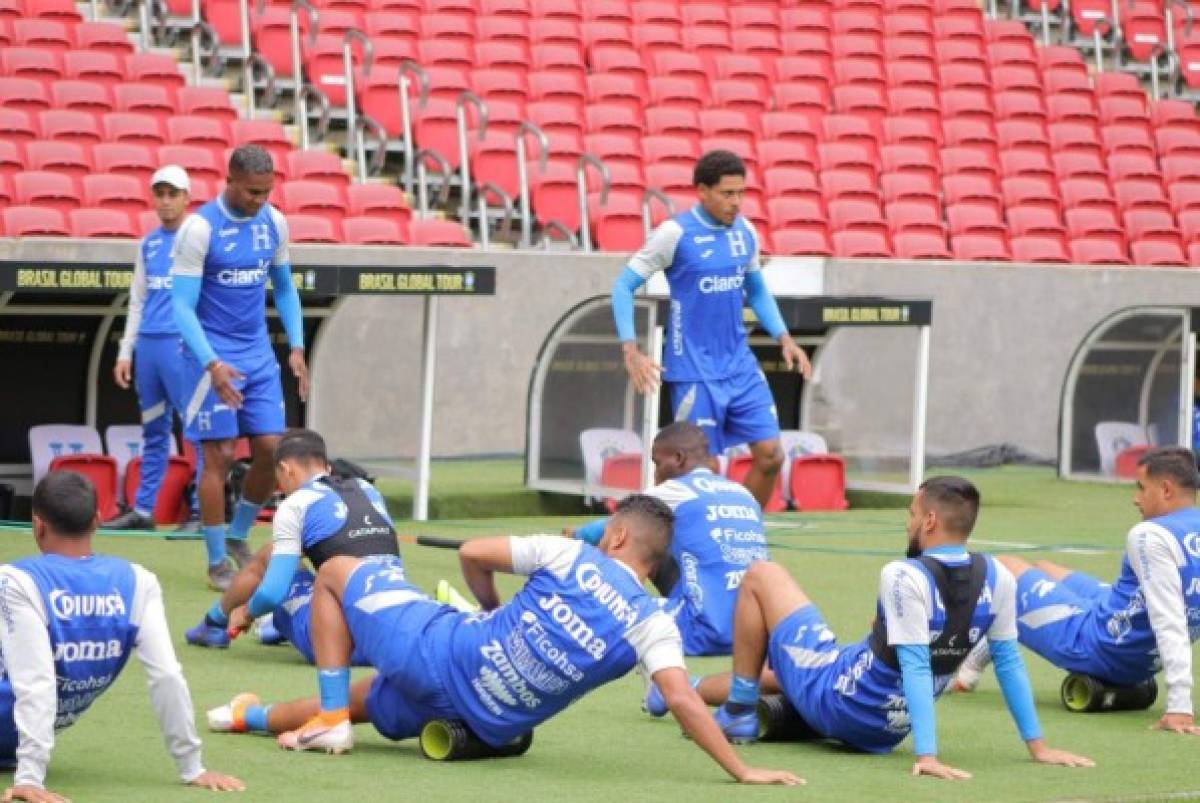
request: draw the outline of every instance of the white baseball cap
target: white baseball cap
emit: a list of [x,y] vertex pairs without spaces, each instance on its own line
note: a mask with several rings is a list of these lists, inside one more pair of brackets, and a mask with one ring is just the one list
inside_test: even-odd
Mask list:
[[150,183],[151,188],[161,183],[165,183],[177,189],[190,193],[190,181],[187,173],[181,166],[175,165],[166,165],[155,172],[152,177]]

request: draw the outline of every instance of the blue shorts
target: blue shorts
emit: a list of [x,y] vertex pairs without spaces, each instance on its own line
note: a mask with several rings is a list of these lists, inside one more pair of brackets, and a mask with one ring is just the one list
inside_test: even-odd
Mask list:
[[768,660],[786,697],[803,719],[811,728],[825,737],[838,740],[856,749],[872,753],[888,753],[909,733],[906,727],[902,732],[888,731],[888,713],[878,705],[866,704],[860,697],[869,697],[870,690],[853,688],[870,669],[874,657],[864,642],[842,648],[815,605],[810,603],[799,608],[778,623],[769,636]]
[[15,698],[6,681],[3,692],[0,696],[0,770],[10,771],[16,768],[17,764],[16,752],[19,744],[19,736],[15,723],[14,712]]
[[[292,583],[284,600],[273,614],[273,625],[296,649],[308,663],[315,664],[315,655],[311,639],[311,608],[312,588],[315,578],[312,572],[306,569],[298,569],[294,575]],[[367,662],[356,648],[352,654],[351,661],[352,666],[368,666]]]
[[709,382],[668,382],[675,421],[688,421],[701,427],[708,437],[710,454],[721,454],[727,447],[779,439],[780,431],[775,403],[763,372],[756,368],[726,379]]
[[732,656],[733,646],[732,633],[720,633],[706,620],[696,617],[684,603],[673,614],[683,640],[684,654],[690,656]]
[[225,361],[245,376],[233,384],[243,395],[242,407],[235,410],[226,405],[212,388],[210,374],[186,349],[184,367],[185,437],[194,441],[223,440],[246,436],[282,434],[286,430],[285,411],[279,364],[274,353],[268,350],[231,357]]
[[343,609],[358,653],[379,673],[372,683],[366,702],[368,716],[380,734],[395,741],[416,736],[425,723],[436,718],[461,718],[443,684],[439,667],[431,657],[434,642],[447,639],[450,631],[462,615],[454,609],[431,600],[404,579],[398,559],[390,557],[367,558],[348,580],[343,596]]

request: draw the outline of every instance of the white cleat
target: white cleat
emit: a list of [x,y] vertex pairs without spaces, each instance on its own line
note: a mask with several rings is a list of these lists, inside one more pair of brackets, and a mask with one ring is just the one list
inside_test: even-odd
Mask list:
[[236,696],[227,704],[207,711],[206,715],[209,728],[212,732],[224,733],[229,732],[244,733],[246,729],[244,715],[247,707],[261,705],[260,697],[251,693],[243,693]]
[[333,725],[328,725],[315,716],[300,729],[279,735],[277,743],[285,749],[300,751],[318,751],[336,755],[348,752],[353,748],[353,735],[352,726],[348,718]]

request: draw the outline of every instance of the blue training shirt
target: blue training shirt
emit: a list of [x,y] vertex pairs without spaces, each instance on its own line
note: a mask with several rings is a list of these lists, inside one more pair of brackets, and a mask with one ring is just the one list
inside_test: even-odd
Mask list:
[[511,600],[491,613],[445,619],[448,632],[433,633],[428,640],[455,706],[476,734],[489,744],[500,745],[534,728],[592,689],[620,677],[640,662],[649,676],[669,667],[684,668],[679,632],[673,622],[646,591],[632,570],[588,544],[555,536],[511,538],[514,573],[528,575],[528,582]]
[[135,263],[125,329],[119,348],[119,359],[131,359],[136,338],[140,335],[157,336],[170,336],[178,333],[173,314],[171,287],[172,254],[178,230],[170,231],[159,227],[146,236],[140,244]]
[[720,225],[698,205],[660,224],[628,266],[643,279],[663,270],[670,288],[670,313],[664,346],[664,380],[671,382],[698,382],[720,380],[759,368],[749,347],[743,317],[745,275],[759,270],[759,240],[754,226],[740,214],[730,226]]
[[213,351],[226,358],[271,350],[266,321],[266,286],[272,266],[289,265],[287,222],[283,214],[269,204],[264,204],[252,218],[237,216],[218,197],[202,206],[182,223],[175,245],[173,269],[176,275],[202,278],[202,286],[195,313]]

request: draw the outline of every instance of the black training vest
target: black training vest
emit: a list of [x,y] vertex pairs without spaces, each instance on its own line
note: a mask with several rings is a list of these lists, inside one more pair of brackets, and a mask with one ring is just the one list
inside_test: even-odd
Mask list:
[[[929,571],[933,577],[946,613],[945,625],[939,637],[930,644],[931,668],[935,676],[953,674],[973,647],[969,635],[976,606],[987,576],[987,562],[983,555],[971,553],[969,564],[961,566],[949,566],[930,556],[923,555],[917,558]],[[870,647],[876,658],[897,672],[900,667],[895,647],[888,644],[886,624],[881,608],[875,619],[870,638]]]
[[320,481],[337,495],[346,507],[347,513],[342,527],[334,534],[305,549],[304,554],[317,569],[329,558],[342,556],[353,557],[364,557],[376,555],[399,555],[396,533],[387,517],[374,506],[355,478],[339,478],[327,476]]

